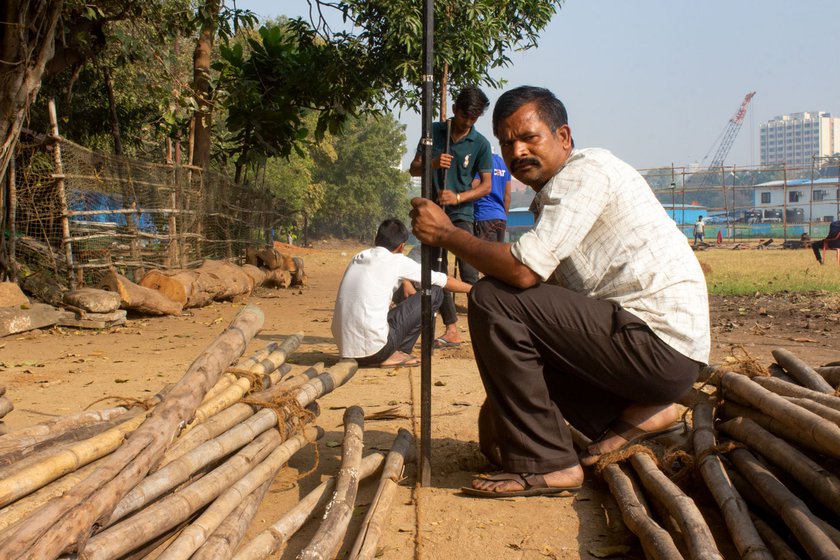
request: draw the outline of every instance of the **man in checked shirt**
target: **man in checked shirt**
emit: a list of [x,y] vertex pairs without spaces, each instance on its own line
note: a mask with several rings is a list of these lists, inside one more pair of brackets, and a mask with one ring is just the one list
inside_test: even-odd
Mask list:
[[[504,469],[500,474],[478,476],[463,492],[488,497],[575,493],[585,479],[583,467],[593,465],[604,455],[675,428],[678,417],[677,400],[689,390],[708,358],[710,343],[707,289],[703,273],[687,242],[637,171],[603,149],[575,149],[564,105],[549,90],[526,86],[503,93],[493,111],[493,128],[506,163],[512,174],[538,192],[531,207],[536,217],[535,226],[514,244],[487,243],[455,228],[436,204],[419,197],[412,200],[413,233],[424,243],[445,248],[474,265],[486,276],[471,291],[468,317],[476,361],[488,396],[480,420],[481,450]],[[566,421],[595,441],[579,455],[574,450]]]

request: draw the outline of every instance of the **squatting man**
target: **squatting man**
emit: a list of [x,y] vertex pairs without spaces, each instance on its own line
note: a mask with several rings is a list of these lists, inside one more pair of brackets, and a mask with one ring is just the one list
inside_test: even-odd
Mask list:
[[[547,89],[525,86],[503,93],[493,110],[493,130],[511,174],[537,192],[531,208],[536,218],[534,227],[513,244],[485,242],[454,226],[439,206],[423,198],[412,199],[412,231],[421,242],[447,249],[485,274],[469,295],[468,320],[475,358],[488,397],[478,423],[481,450],[502,469],[501,473],[478,476],[464,492],[486,497],[574,493],[584,481],[584,467],[595,464],[603,455],[675,428],[678,418],[677,400],[689,390],[708,358],[710,344],[708,299],[704,275],[686,239],[666,213],[643,178],[630,166],[603,149],[575,149],[565,106]],[[594,441],[580,456],[574,450],[567,421]]]

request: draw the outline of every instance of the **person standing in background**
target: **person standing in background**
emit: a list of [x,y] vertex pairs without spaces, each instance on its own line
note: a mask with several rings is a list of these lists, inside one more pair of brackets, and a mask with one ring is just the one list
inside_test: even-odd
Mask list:
[[704,216],[700,215],[694,225],[694,245],[697,246],[698,242],[703,243],[704,241],[705,223],[703,221],[703,217]]
[[[489,241],[503,242],[505,237],[507,217],[509,211],[511,192],[511,176],[502,157],[494,152],[492,156],[493,162],[493,167],[491,191],[485,196],[475,201],[474,205],[475,211],[475,234],[478,238]],[[477,175],[473,182],[474,188],[480,179]]]

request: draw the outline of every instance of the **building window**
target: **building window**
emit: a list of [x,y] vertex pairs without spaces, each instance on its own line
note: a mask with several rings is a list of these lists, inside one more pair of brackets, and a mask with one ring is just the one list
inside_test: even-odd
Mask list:
[[771,201],[771,193],[769,192],[764,192],[760,193],[760,202],[763,204],[769,204]]
[[823,201],[826,199],[827,195],[827,191],[825,190],[815,190],[813,193],[813,201]]
[[799,202],[800,200],[801,193],[798,191],[791,191],[787,194],[789,194],[789,202]]

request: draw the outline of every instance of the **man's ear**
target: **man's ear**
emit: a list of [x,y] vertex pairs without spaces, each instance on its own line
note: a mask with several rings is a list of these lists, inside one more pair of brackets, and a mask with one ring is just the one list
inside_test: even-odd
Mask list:
[[572,135],[571,130],[568,124],[565,124],[560,127],[556,129],[555,134],[561,142],[565,150],[571,150],[572,146]]

